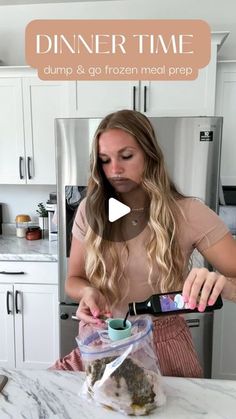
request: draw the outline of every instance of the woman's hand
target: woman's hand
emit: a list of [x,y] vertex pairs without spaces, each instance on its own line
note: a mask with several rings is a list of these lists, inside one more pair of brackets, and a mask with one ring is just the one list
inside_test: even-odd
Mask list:
[[216,302],[217,298],[223,290],[226,283],[226,278],[222,275],[218,273],[209,271],[205,268],[193,268],[190,272],[188,276],[185,281],[182,294],[185,302],[187,302],[190,309],[195,309],[197,305],[199,312],[203,312],[207,305],[212,305]]
[[82,320],[86,323],[101,324],[102,320],[98,317],[104,316],[111,317],[111,313],[109,305],[106,299],[102,293],[98,289],[91,287],[86,287],[84,290],[83,295],[80,301],[79,306],[76,312],[78,319]]

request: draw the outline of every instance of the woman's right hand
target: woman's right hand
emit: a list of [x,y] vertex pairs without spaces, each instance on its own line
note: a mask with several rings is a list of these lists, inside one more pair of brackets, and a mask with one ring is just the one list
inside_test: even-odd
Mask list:
[[78,319],[82,320],[86,323],[101,324],[102,320],[98,317],[102,316],[111,317],[111,313],[109,305],[106,299],[102,293],[98,289],[91,287],[86,287],[84,290],[83,295],[80,301],[79,306],[76,312]]

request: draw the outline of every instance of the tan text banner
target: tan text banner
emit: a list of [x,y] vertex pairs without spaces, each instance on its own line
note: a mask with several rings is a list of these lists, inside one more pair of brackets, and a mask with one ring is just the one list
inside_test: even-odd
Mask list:
[[211,51],[211,38],[210,29],[207,23],[201,20],[34,20],[27,25],[26,32],[26,60],[29,65],[38,69],[39,77],[44,80],[54,79],[59,80],[192,80],[197,78],[199,69],[204,67],[209,63]]

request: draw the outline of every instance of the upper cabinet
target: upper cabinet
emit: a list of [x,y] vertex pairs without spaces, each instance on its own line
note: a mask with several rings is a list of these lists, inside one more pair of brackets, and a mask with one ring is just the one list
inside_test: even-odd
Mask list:
[[221,180],[223,185],[236,186],[236,165],[235,161],[236,153],[236,143],[235,139],[236,125],[235,111],[236,107],[236,61],[218,61],[217,80],[216,105],[216,115],[222,116],[224,117],[222,138],[222,148],[221,171]]
[[68,116],[68,83],[55,81],[43,81],[38,78],[34,70],[27,68],[0,68],[0,156],[1,161],[0,168],[0,184],[56,184],[55,157],[55,145],[54,122],[55,118]]
[[133,81],[77,81],[75,82],[71,82],[70,87],[70,116],[75,117],[102,117],[111,112],[121,109],[139,109],[139,82]]
[[55,118],[68,116],[67,101],[67,85],[65,82],[51,81],[42,81],[36,77],[28,78],[23,78],[24,127],[25,126],[26,173],[27,177],[27,183],[36,184],[56,184],[55,151],[55,139],[54,124]]
[[86,82],[82,81],[72,82],[70,96],[70,115],[74,117],[102,117],[111,112],[121,109],[135,109],[144,113],[148,116],[203,116],[215,114],[215,96],[216,74],[217,52],[229,33],[223,32],[217,33],[212,33],[211,59],[208,65],[199,71],[198,79],[191,81],[90,81]]
[[0,183],[25,183],[25,169],[23,168],[25,155],[24,142],[23,106],[22,99],[22,93],[21,78],[5,78],[0,77]]

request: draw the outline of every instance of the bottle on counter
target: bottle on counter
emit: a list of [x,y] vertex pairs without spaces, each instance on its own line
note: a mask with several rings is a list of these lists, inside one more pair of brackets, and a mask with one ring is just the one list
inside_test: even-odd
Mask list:
[[20,214],[18,215],[17,215],[15,220],[16,222],[16,236],[20,238],[24,238],[26,235],[26,231],[28,227],[30,220],[31,222],[31,217],[28,215],[24,214]]

